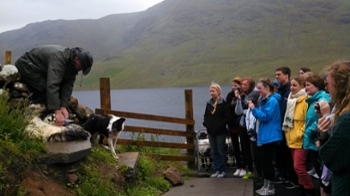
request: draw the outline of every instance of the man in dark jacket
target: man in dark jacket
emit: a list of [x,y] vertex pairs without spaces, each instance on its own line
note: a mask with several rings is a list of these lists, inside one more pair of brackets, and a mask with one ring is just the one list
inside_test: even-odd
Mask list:
[[21,77],[20,81],[27,85],[27,87],[31,94],[31,103],[41,103],[46,104],[47,110],[55,113],[56,125],[60,126],[64,125],[64,119],[68,117],[68,109],[70,97],[72,93],[75,80],[79,70],[86,76],[90,71],[93,63],[93,59],[90,53],[78,47],[76,48],[67,48],[55,45],[47,45],[45,46],[40,46],[27,52],[18,59],[15,63]]
[[[286,183],[285,188],[288,189],[293,189],[299,187],[298,182],[297,176],[294,169],[293,164],[293,160],[291,152],[288,146],[286,141],[285,134],[282,133],[283,139],[277,147],[276,152],[276,165],[279,170],[279,177],[277,178],[275,183]],[[276,79],[279,85],[277,92],[281,95],[281,99],[279,103],[280,107],[281,119],[282,119],[281,124],[281,128],[282,126],[287,104],[288,97],[290,93],[290,85],[291,87],[290,81],[291,71],[289,67],[281,67],[277,68],[275,73]]]

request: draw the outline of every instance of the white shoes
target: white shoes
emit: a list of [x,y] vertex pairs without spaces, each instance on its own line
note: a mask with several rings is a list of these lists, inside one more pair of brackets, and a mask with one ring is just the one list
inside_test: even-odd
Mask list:
[[234,176],[239,176],[241,169],[236,169],[236,170],[233,175]]
[[241,169],[240,174],[239,172],[239,177],[241,177],[245,176],[247,172],[246,171],[245,169]]
[[211,178],[222,178],[226,177],[226,173],[225,172],[221,172],[221,173],[218,171],[211,175]]
[[311,168],[313,169],[307,172],[310,176],[312,176],[317,179],[319,179],[319,177],[316,172],[314,168]]
[[210,178],[217,178],[220,173],[218,170],[217,172],[216,172],[210,176],[212,177]]
[[273,188],[274,189],[270,189],[263,187],[261,188],[257,190],[256,189],[256,193],[258,193],[260,195],[274,195],[275,193],[275,189]]
[[222,178],[226,177],[226,173],[225,172],[221,172],[217,177],[218,178]]
[[246,171],[245,169],[237,169],[233,175],[233,176],[237,176],[241,177],[245,176],[247,172]]

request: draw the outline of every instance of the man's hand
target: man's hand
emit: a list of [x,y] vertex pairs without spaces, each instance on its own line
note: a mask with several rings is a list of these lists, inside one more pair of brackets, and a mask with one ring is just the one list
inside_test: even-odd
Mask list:
[[63,126],[64,124],[64,120],[65,118],[61,110],[56,110],[55,113],[55,120],[56,120],[55,122],[57,126]]
[[68,119],[69,118],[69,114],[66,108],[65,107],[61,107],[61,111],[65,119]]

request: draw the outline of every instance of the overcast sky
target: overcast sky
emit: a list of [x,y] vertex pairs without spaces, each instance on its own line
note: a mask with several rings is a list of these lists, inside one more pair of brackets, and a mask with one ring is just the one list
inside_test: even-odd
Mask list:
[[30,23],[36,22],[40,22],[48,20],[67,19],[65,20],[84,19],[97,19],[112,14],[142,11],[164,0],[0,0],[1,9],[0,12],[0,33],[10,30],[21,28]]

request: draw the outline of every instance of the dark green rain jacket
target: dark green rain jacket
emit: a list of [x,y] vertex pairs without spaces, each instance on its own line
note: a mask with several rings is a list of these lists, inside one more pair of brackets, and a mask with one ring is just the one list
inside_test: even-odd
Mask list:
[[71,49],[55,45],[39,46],[31,50],[18,59],[15,64],[21,76],[26,83],[40,92],[46,93],[47,101],[47,109],[50,111],[58,110],[62,107],[68,108],[70,97],[72,93],[75,80],[78,72],[75,68],[72,60],[71,59]]

